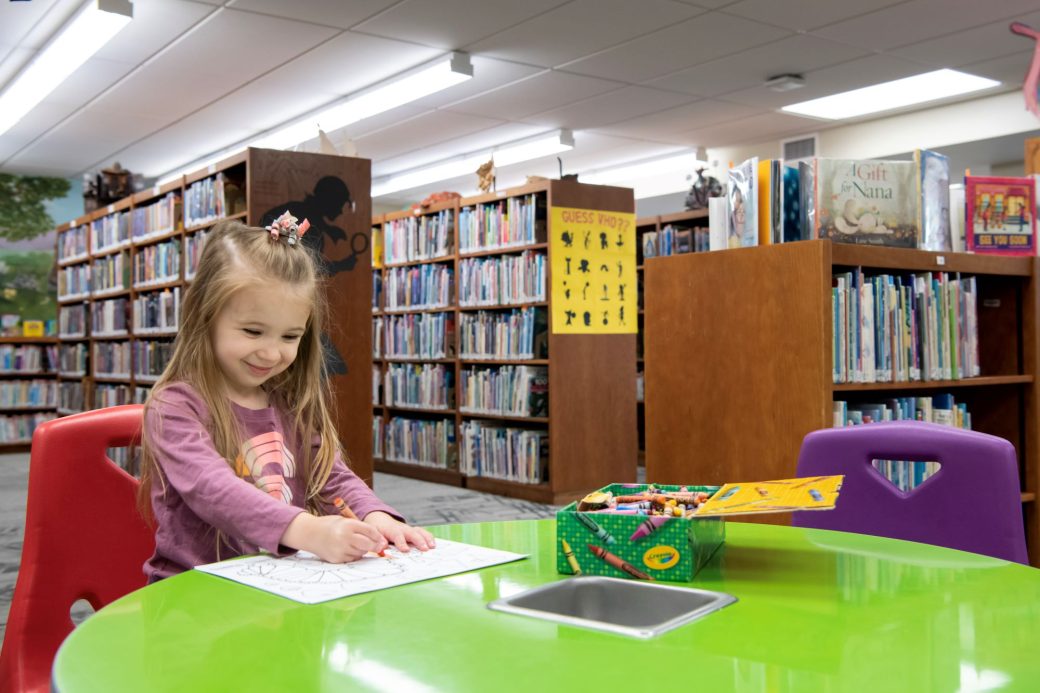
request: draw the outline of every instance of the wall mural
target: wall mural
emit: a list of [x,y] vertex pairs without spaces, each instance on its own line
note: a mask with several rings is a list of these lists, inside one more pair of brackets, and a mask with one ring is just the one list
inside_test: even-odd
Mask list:
[[70,181],[60,178],[25,176],[0,173],[0,288],[0,327],[5,335],[21,335],[24,321],[44,321],[48,333],[53,333],[56,315],[56,272],[53,231],[55,222],[47,211],[45,202],[64,198],[70,191]]

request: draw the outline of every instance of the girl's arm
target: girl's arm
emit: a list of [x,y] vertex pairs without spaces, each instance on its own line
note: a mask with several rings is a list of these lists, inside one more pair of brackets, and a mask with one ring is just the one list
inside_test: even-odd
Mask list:
[[[372,490],[351,470],[345,465],[338,451],[323,493],[324,497],[332,502],[337,497],[343,499],[360,519],[379,530],[380,534],[402,552],[408,552],[412,546],[424,551],[435,547],[435,540],[426,530],[409,526],[398,512],[378,498]],[[325,509],[331,513],[338,512],[331,506]]]

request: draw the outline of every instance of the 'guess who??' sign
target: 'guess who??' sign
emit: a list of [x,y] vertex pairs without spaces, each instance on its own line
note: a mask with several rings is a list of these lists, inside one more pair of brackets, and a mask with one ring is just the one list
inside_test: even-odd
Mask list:
[[552,331],[556,333],[585,334],[637,333],[637,289],[634,214],[554,207],[551,212]]

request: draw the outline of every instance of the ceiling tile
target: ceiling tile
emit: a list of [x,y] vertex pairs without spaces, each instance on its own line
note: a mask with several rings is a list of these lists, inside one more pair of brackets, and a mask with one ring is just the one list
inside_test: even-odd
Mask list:
[[509,0],[486,0],[476,3],[466,0],[407,0],[354,27],[358,31],[450,50],[460,49],[491,35],[566,3],[566,0],[527,0],[520,2]]
[[631,82],[642,82],[784,37],[791,32],[746,19],[713,12],[684,21],[635,40],[565,65],[567,71],[607,78],[620,79]]
[[806,85],[800,89],[784,92],[775,92],[764,86],[758,86],[725,94],[725,100],[765,108],[777,109],[783,106],[917,74],[923,71],[919,64],[886,55],[870,55],[866,57],[804,73]]
[[711,96],[749,87],[760,86],[771,76],[790,73],[801,74],[811,70],[861,57],[866,54],[866,50],[804,34],[800,34],[750,49],[727,57],[712,61],[647,82],[645,85],[697,95]]
[[621,88],[622,83],[552,71],[544,71],[532,77],[451,105],[449,110],[495,118],[520,119],[536,113],[547,111],[576,101]]
[[820,130],[820,121],[783,114],[772,113],[754,116],[744,119],[693,129],[687,133],[703,146],[710,147],[751,144],[794,134]]
[[473,116],[441,110],[422,115],[359,138],[355,142],[359,155],[374,160],[388,159],[427,147],[430,142],[457,138],[504,124],[501,120]]
[[[158,176],[185,166],[195,160],[224,148],[228,143],[244,139],[251,134],[247,122],[240,121],[215,123],[201,117],[194,117],[170,125],[157,134],[146,138],[120,151],[112,153],[111,157],[118,159],[124,167],[132,171],[140,171],[146,176]],[[95,163],[105,163],[104,158]]]
[[138,63],[148,58],[174,41],[206,17],[220,11],[213,6],[181,0],[149,0],[134,2],[134,19],[98,51],[96,57],[113,61]]
[[813,29],[861,15],[885,7],[898,4],[906,0],[858,0],[854,2],[843,2],[831,0],[785,0],[781,3],[774,0],[744,0],[725,6],[725,12],[777,26],[800,31]]
[[1020,89],[1028,66],[1033,56],[1033,51],[1021,51],[1011,55],[961,66],[960,69],[972,74],[996,80],[1015,89]]
[[298,0],[288,3],[283,0],[231,0],[227,5],[238,10],[245,10],[273,16],[347,29],[395,4],[399,0],[351,0],[347,2],[340,0]]
[[947,0],[911,0],[911,1],[834,24],[814,31],[817,35],[874,50],[886,50],[909,45],[951,33],[990,23],[997,19],[1013,17],[1036,10],[1036,0],[988,0],[984,2],[960,2],[952,3]]
[[0,46],[20,46],[33,49],[41,47],[57,29],[65,23],[82,3],[82,0],[37,0],[32,2],[7,2],[0,5]]
[[190,73],[205,72],[230,76],[240,83],[258,76],[304,53],[337,33],[335,29],[227,9],[213,14],[163,52],[162,63]]
[[566,127],[576,129],[600,127],[670,108],[691,101],[691,96],[644,87],[632,86],[617,90],[558,108],[536,114],[525,118],[527,122],[543,124],[552,127]]
[[701,13],[697,8],[668,0],[641,0],[637,3],[630,0],[575,0],[567,4],[470,46],[473,51],[497,57],[549,67],[560,65],[639,37]]
[[603,133],[652,139],[662,135],[670,135],[687,132],[693,127],[704,127],[714,124],[748,117],[761,112],[757,109],[746,105],[713,100],[703,100],[639,117],[597,128]]
[[[957,67],[1023,52],[1032,53],[1034,42],[1011,33],[1008,21],[1003,20],[930,40],[918,42],[890,51],[891,54],[934,67]],[[1030,26],[1040,26],[1040,10],[1016,18]],[[1019,80],[1024,76],[1029,64],[1028,56],[1022,63],[1022,75]]]

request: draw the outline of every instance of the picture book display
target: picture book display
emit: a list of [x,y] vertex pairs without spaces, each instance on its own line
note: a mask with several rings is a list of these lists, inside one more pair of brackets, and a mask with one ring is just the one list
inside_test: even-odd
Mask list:
[[934,251],[952,251],[949,158],[934,151],[921,149],[914,152],[914,160],[918,167],[918,193],[920,200],[920,249]]
[[1036,255],[1035,222],[1035,180],[1031,177],[995,177],[965,176],[965,231],[968,250],[972,252],[1008,255]]
[[913,161],[888,161],[816,158],[807,164],[802,181],[807,206],[802,215],[811,230],[810,237],[850,243],[913,248],[918,247],[920,217],[916,175],[918,168]]
[[758,223],[758,158],[754,157],[743,162],[736,167],[729,169],[729,183],[727,190],[729,205],[729,231],[728,248],[751,247],[757,245],[759,232]]
[[279,558],[268,555],[253,556],[197,566],[196,570],[230,580],[300,602],[311,604],[492,566],[523,559],[525,555],[437,538],[435,549],[424,552],[414,549],[405,555],[392,546],[385,550],[385,558],[370,554],[354,562],[338,564],[328,563],[307,552]]

